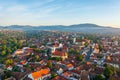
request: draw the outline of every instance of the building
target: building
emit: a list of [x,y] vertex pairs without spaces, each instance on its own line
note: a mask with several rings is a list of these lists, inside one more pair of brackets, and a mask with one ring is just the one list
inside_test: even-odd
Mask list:
[[67,64],[66,66],[68,69],[69,70],[73,70],[74,68],[75,67],[71,64]]
[[24,53],[22,49],[19,49],[15,51],[14,55],[19,55],[23,53]]
[[51,78],[51,76],[50,69],[48,68],[46,68],[39,71],[35,72],[34,72],[28,75],[29,78],[33,80],[47,80]]
[[63,60],[67,58],[68,58],[68,53],[60,51],[54,51],[56,52],[52,52],[51,57],[58,57],[63,59]]

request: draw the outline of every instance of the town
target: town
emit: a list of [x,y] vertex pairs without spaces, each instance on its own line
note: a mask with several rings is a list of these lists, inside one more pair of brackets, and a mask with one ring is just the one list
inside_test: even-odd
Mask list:
[[74,32],[54,31],[33,31],[29,32],[19,31],[5,30],[1,30],[0,33],[0,80],[120,80],[120,36],[116,35],[90,34],[86,33]]

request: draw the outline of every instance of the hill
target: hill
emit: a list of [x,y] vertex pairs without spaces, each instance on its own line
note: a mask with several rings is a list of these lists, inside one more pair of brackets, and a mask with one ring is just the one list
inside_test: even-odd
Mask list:
[[5,29],[10,30],[21,30],[25,31],[40,30],[52,30],[65,31],[76,32],[91,33],[95,33],[108,34],[108,33],[111,34],[120,34],[119,30],[120,32],[120,29],[118,28],[114,28],[106,26],[101,26],[94,24],[87,23],[85,24],[79,24],[67,26],[61,25],[46,26],[34,26],[24,25],[26,26],[18,25],[4,26],[0,26],[1,31],[2,29],[7,30]]

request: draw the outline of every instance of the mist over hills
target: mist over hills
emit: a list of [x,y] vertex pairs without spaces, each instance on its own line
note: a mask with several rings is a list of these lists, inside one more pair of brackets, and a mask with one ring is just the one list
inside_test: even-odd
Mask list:
[[120,28],[114,28],[106,26],[101,26],[94,24],[87,23],[85,24],[79,24],[67,26],[61,25],[55,25],[51,26],[53,25],[47,26],[31,26],[27,25],[23,26],[24,25],[18,25],[4,26],[0,26],[0,30],[21,30],[26,31],[41,30],[53,30],[64,31],[75,32],[90,33],[94,33],[109,34],[120,34]]

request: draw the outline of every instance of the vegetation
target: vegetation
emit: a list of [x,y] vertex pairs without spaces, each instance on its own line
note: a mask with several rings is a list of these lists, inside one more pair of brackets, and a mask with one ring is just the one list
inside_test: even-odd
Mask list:
[[78,51],[74,49],[70,49],[69,52],[71,54],[79,54],[79,51]]
[[55,77],[58,75],[54,72],[53,71],[51,75],[53,79]]
[[100,75],[96,75],[94,80],[105,80],[105,79],[102,75],[98,74]]
[[48,60],[47,65],[51,70],[53,67],[53,65],[51,61],[49,61]]
[[51,57],[53,58],[49,58],[49,60],[53,60],[60,61],[63,59],[59,57]]
[[111,65],[106,65],[105,69],[104,70],[104,74],[107,78],[114,74],[114,67],[110,66]]
[[82,61],[83,59],[83,57],[81,53],[77,58],[77,60]]
[[98,53],[97,58],[103,58],[105,56],[103,54],[99,54]]

